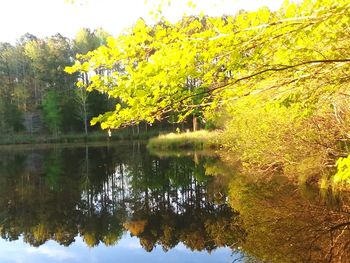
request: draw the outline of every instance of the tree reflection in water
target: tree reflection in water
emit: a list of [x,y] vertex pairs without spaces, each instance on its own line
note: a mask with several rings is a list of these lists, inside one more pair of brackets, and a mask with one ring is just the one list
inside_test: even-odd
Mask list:
[[186,157],[158,157],[150,155],[143,146],[138,144],[128,145],[119,144],[107,146],[85,146],[64,148],[60,147],[53,148],[0,150],[0,229],[2,238],[11,241],[23,236],[24,241],[34,246],[39,246],[49,240],[54,240],[63,245],[69,246],[79,234],[88,246],[93,247],[102,242],[106,245],[115,245],[126,231],[139,238],[140,243],[145,250],[150,251],[158,244],[166,251],[172,249],[180,242],[192,250],[205,250],[210,252],[216,248],[228,246],[258,260],[273,262],[350,262],[350,240],[349,225],[350,201],[348,195],[333,196],[329,193],[321,193],[317,188],[299,187],[285,178],[276,176],[271,179],[256,180],[257,178],[240,175],[213,157],[201,157],[197,154]]
[[236,178],[230,184],[230,205],[239,211],[243,223],[242,228],[246,229],[247,237],[242,244],[242,249],[247,253],[265,261],[280,262],[350,262],[350,200],[347,194],[335,195],[330,192],[320,192],[317,187],[299,187],[290,183],[286,178],[277,176],[269,180],[250,180],[246,177]]
[[215,191],[226,192],[225,186],[217,185],[220,189],[209,189],[208,185],[214,183],[215,178],[205,176],[204,171],[205,158],[195,162],[190,158],[160,158],[149,155],[142,145],[127,145],[112,147],[100,147],[86,146],[71,148],[51,148],[47,149],[2,151],[0,165],[0,207],[1,237],[7,240],[16,240],[23,234],[24,241],[34,246],[39,246],[49,240],[54,240],[63,245],[67,246],[74,242],[76,236],[81,235],[86,244],[92,248],[102,242],[107,245],[115,245],[126,230],[139,237],[141,245],[149,252],[156,245],[161,245],[164,250],[169,250],[181,242],[193,250],[205,250],[210,251],[218,247],[231,246],[244,238],[244,232],[240,226],[238,213],[229,208],[223,195],[221,201],[214,198]]

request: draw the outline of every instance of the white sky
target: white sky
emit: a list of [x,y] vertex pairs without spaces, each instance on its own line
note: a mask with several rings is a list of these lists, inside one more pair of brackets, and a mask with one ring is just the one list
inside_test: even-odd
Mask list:
[[[114,36],[118,34],[124,29],[131,26],[140,17],[150,20],[149,12],[154,9],[154,3],[158,0],[148,0],[146,5],[144,0],[75,0],[75,4],[69,4],[62,0],[0,0],[0,42],[8,42],[15,43],[16,39],[28,32],[38,37],[44,37],[53,35],[59,33],[67,37],[73,38],[78,30],[84,27],[93,29],[101,27]],[[254,10],[261,6],[267,5],[271,10],[277,10],[284,0],[195,0],[198,6],[194,9],[187,6],[188,0],[171,0],[172,5],[163,11],[165,16],[172,21],[180,19],[183,14],[199,14],[201,10],[205,14],[211,15],[234,14],[241,9]]]

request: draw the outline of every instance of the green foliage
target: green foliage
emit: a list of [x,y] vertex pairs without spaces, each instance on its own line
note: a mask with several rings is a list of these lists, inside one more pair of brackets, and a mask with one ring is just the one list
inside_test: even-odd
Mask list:
[[5,117],[4,119],[7,126],[11,130],[15,132],[18,132],[23,130],[24,129],[23,124],[23,115],[21,111],[19,110],[17,106],[12,104],[8,104],[6,107],[5,112]]
[[[83,126],[87,132],[88,122],[92,114],[96,115],[110,109],[109,104],[104,101],[105,95],[94,93],[89,101],[81,101],[74,83],[82,78],[79,74],[67,75],[63,69],[68,65],[72,65],[72,58],[77,53],[88,52],[106,43],[107,33],[101,29],[93,31],[83,29],[77,33],[76,39],[71,40],[59,34],[44,38],[38,38],[28,33],[21,37],[15,45],[0,42],[0,132],[6,133],[10,131],[35,134],[47,132],[43,128],[42,115],[50,132],[55,134],[59,131],[64,133],[81,132]],[[39,138],[23,139],[16,140],[14,136],[4,141],[25,142],[47,140]],[[83,117],[81,113],[82,102],[85,109]],[[55,107],[60,108],[54,115],[53,111]],[[24,138],[24,133],[17,136]],[[81,123],[84,116],[84,127]],[[51,95],[54,89],[55,96]],[[86,75],[87,83],[89,77]]]
[[60,188],[60,180],[62,180],[61,176],[62,176],[63,172],[63,168],[61,156],[61,152],[58,150],[54,150],[48,157],[46,161],[45,168],[46,175],[45,177],[47,185],[53,190],[56,191],[62,190]]
[[[92,120],[92,124],[101,122],[101,128],[115,128],[145,121],[152,123],[156,120],[167,117],[170,112],[179,112],[180,121],[198,108],[209,112],[239,97],[271,91],[269,99],[282,101],[296,94],[302,94],[301,100],[309,104],[333,92],[339,85],[339,73],[347,68],[348,64],[347,54],[340,51],[345,44],[344,27],[348,20],[346,2],[333,11],[334,1],[318,1],[314,3],[306,2],[298,5],[286,3],[284,7],[275,13],[263,8],[255,12],[242,12],[233,17],[185,17],[175,25],[163,20],[153,26],[147,26],[143,20],[139,20],[129,32],[117,38],[108,38],[107,46],[103,46],[94,51],[78,57],[74,66],[66,68],[66,72],[91,72],[103,69],[113,70],[113,73],[107,76],[103,73],[95,75],[89,83],[85,83],[85,88],[106,93],[118,102],[115,109]],[[333,44],[336,39],[339,46],[334,50]],[[123,70],[115,71],[116,67]],[[321,9],[314,8],[321,5]]]
[[57,93],[53,90],[52,90],[47,93],[47,94],[43,101],[43,109],[45,122],[51,133],[57,136],[60,130],[62,118],[60,105],[59,104],[59,98]]
[[349,40],[346,31],[350,21],[348,1],[322,0],[312,1],[307,0],[298,3],[286,1],[278,11],[272,12],[265,7],[253,12],[240,12],[234,16],[212,17],[186,17],[174,24],[162,19],[155,25],[147,25],[141,18],[127,33],[115,38],[108,38],[106,45],[84,55],[78,56],[73,66],[65,68],[68,73],[93,74],[89,82],[79,82],[80,86],[90,91],[95,90],[106,94],[116,102],[115,109],[92,119],[91,124],[100,123],[103,130],[137,124],[144,121],[149,123],[176,116],[178,121],[186,120],[188,116],[203,116],[203,123],[222,123],[214,119],[226,117],[226,122],[222,127],[227,129],[223,142],[226,147],[240,153],[244,166],[257,166],[262,171],[278,171],[290,174],[308,174],[303,181],[323,172],[326,166],[334,164],[337,157],[345,152],[339,141],[349,139],[349,80],[346,76],[350,66]]
[[106,39],[107,39],[109,35],[107,32],[100,28],[94,31],[92,31],[86,28],[82,28],[84,29],[79,30],[76,35],[74,41],[74,49],[76,53],[85,54],[101,46],[106,44]]
[[336,163],[337,167],[337,172],[333,177],[333,181],[335,185],[348,185],[350,182],[350,156],[349,156],[345,158],[339,158]]

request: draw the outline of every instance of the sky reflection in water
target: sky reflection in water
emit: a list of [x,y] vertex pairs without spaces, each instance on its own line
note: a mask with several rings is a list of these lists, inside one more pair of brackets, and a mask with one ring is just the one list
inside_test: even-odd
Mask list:
[[140,244],[138,238],[125,234],[118,244],[112,247],[107,247],[103,244],[93,248],[89,248],[80,237],[77,237],[75,242],[68,247],[61,246],[54,241],[49,241],[39,247],[33,247],[28,244],[24,243],[22,239],[10,242],[4,240],[0,240],[0,262],[5,263],[35,263],[58,262],[70,262],[74,263],[85,262],[93,263],[98,262],[116,262],[120,263],[127,262],[150,262],[154,263],[161,262],[173,263],[178,262],[198,263],[215,262],[232,262],[239,256],[236,254],[232,254],[232,250],[228,248],[221,248],[211,252],[194,252],[185,247],[183,244],[179,244],[174,248],[168,252],[164,252],[161,247],[157,246],[151,253],[145,251]]

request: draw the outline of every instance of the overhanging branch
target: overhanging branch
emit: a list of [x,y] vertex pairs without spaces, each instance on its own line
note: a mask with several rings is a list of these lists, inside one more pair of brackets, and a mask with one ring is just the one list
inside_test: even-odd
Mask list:
[[[242,81],[250,79],[268,72],[274,72],[283,71],[299,67],[305,65],[317,64],[328,63],[350,63],[350,58],[346,58],[344,59],[333,59],[315,60],[305,61],[297,64],[291,65],[282,65],[279,67],[273,67],[265,69],[249,75],[236,79],[233,81],[224,83],[205,91],[194,94],[189,95],[180,99],[180,100],[174,102],[173,104],[178,103],[184,102],[184,101],[193,97],[199,96],[212,93],[214,91],[226,88],[228,86],[230,86],[238,83]],[[245,94],[245,96],[249,95],[250,93],[249,94]]]

